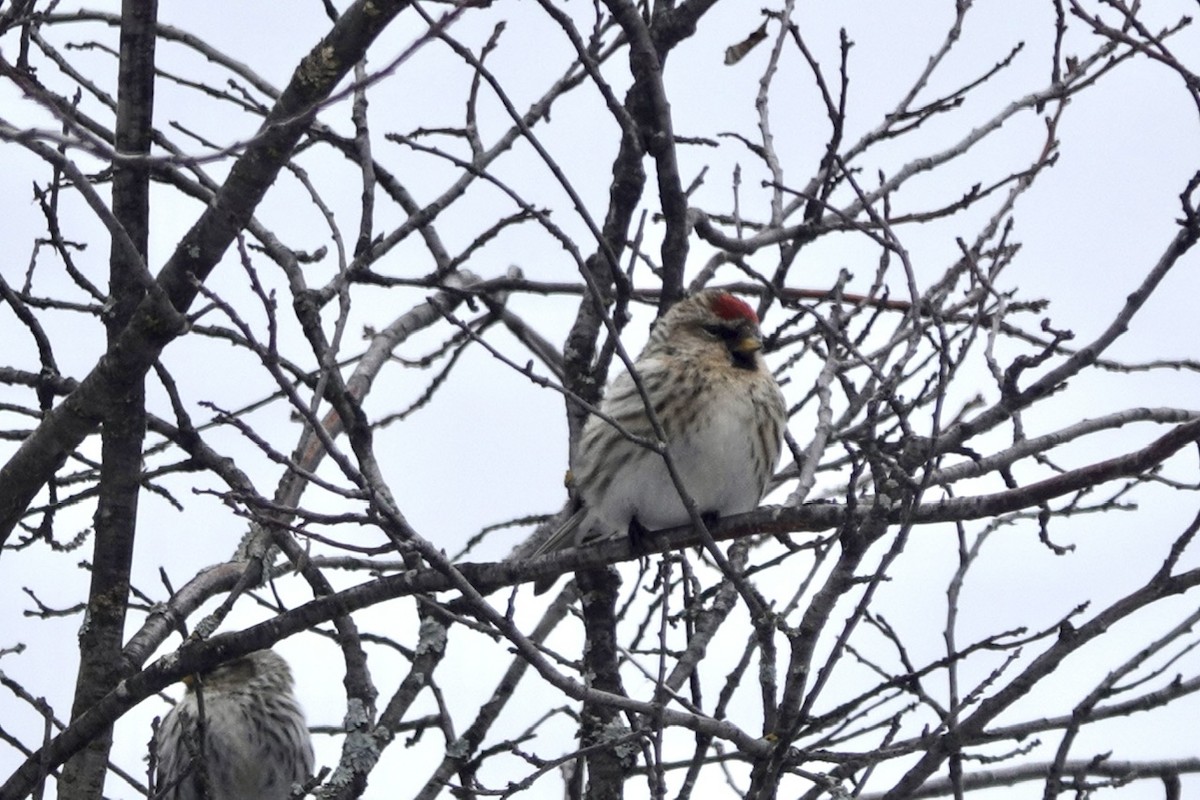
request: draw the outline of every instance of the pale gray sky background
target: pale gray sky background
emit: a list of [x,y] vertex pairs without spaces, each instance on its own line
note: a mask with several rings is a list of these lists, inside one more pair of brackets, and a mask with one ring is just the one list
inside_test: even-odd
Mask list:
[[[1174,73],[1137,58],[1071,103],[1060,126],[1061,159],[1018,204],[1013,238],[1024,248],[1001,282],[1022,297],[1051,299],[1048,317],[1086,343],[1108,321],[1174,233],[1178,196],[1200,156],[1200,115]],[[535,385],[474,347],[432,404],[413,419],[378,431],[376,446],[397,501],[415,530],[453,554],[485,525],[529,514],[555,512],[562,504],[567,432],[560,396]],[[1196,511],[1167,489],[1141,488],[1137,512],[1057,522],[1055,540],[1078,548],[1061,558],[1037,544],[1034,526],[997,535],[963,595],[962,634],[1049,625],[1079,601],[1113,599],[1152,572],[1165,553],[1144,545],[1149,530],[1180,531]],[[880,147],[864,161],[863,181],[950,146],[1020,97],[1045,87],[1051,59],[1053,4],[1031,0],[978,0],[956,49],[925,95],[937,95],[984,71],[1024,40],[1025,51],[956,112],[932,119],[919,135]],[[953,2],[801,2],[796,20],[832,79],[840,26],[853,39],[846,142],[873,128],[909,87],[953,18]],[[0,557],[0,649],[26,643],[25,653],[0,659],[0,669],[67,717],[73,684],[79,615],[45,621],[29,617],[28,586],[48,606],[69,607],[87,596],[81,550],[72,557],[25,551]],[[727,130],[754,137],[753,98],[768,52],[764,44],[733,68],[720,64],[724,51],[759,25],[758,5],[725,0],[668,62],[667,79],[677,135],[710,137]],[[329,26],[319,2],[167,2],[159,8],[162,21],[206,39],[278,87]],[[425,202],[458,176],[383,139],[383,133],[461,123],[467,81],[456,57],[434,41],[370,96],[375,153]],[[211,478],[184,474],[166,481],[188,504],[182,515],[155,495],[144,495],[134,584],[161,600],[160,566],[178,587],[203,566],[227,559],[246,528],[212,496],[192,497],[191,487],[216,488]],[[452,33],[477,51],[501,18],[508,26],[488,63],[522,109],[558,76],[570,54],[556,26],[529,1],[470,13]],[[922,661],[939,656],[946,583],[957,564],[951,531],[930,531],[899,561],[878,602]],[[595,91],[586,88],[566,97],[538,133],[597,219],[603,216],[617,135]],[[1024,112],[968,156],[913,183],[892,199],[897,212],[949,202],[977,182],[990,183],[1028,165],[1043,145],[1045,127],[1039,115]],[[1044,406],[1035,418],[1042,431],[1135,405],[1197,408],[1198,374],[1160,371],[1137,376],[1095,374]],[[1197,358],[1198,262],[1194,254],[1173,273],[1111,355],[1131,361]],[[813,173],[829,131],[810,73],[790,50],[772,92],[772,127],[786,172],[798,187]],[[237,409],[265,391],[244,352],[185,337],[163,354],[185,397]],[[1111,749],[1119,759],[1198,755],[1195,698],[1153,715],[1086,732],[1075,749],[1082,756]],[[15,144],[1,148],[0,232],[10,245],[1,267],[10,284],[23,280],[32,231],[45,227],[28,187],[48,180],[48,168]],[[724,139],[721,148],[682,147],[684,183],[708,167],[695,205],[728,209],[734,165],[743,168],[742,213],[764,217],[763,171],[743,147]],[[338,725],[345,707],[338,654],[334,645],[309,635],[278,644],[297,672],[298,692],[313,725]],[[459,630],[440,677],[463,728],[509,662],[504,647]],[[468,269],[490,278],[517,264],[532,280],[576,281],[575,266],[557,243],[531,225],[504,234],[473,257]],[[164,81],[158,85],[156,124],[176,121],[219,146],[250,138],[255,121]],[[804,251],[790,281],[804,288],[827,289],[843,267],[856,275],[850,289],[865,290],[879,253],[860,235],[827,236]],[[290,246],[310,252],[331,244],[326,224],[289,174],[283,174],[257,215]],[[497,172],[591,253],[588,229],[528,145]],[[985,203],[977,212],[901,231],[920,279],[934,280],[995,207]],[[442,736],[431,730],[413,748],[393,744],[365,797],[408,796],[442,756]],[[351,237],[357,221],[359,186],[345,163],[320,148],[299,159]],[[1113,663],[1085,655],[1020,705],[1025,717],[1062,712]],[[437,223],[452,253],[513,206],[481,186]],[[152,208],[151,267],[159,268],[201,209],[172,191],[157,189]],[[394,364],[382,374],[365,406],[373,418],[397,411],[424,391],[431,373]],[[167,705],[148,701],[117,724],[114,760],[140,775],[152,718]],[[68,238],[90,242],[78,263],[99,284],[105,280],[108,251],[99,223],[71,197]],[[404,307],[396,290],[357,294],[345,351],[357,352],[363,325],[386,326]],[[524,295],[510,301],[550,341],[560,345],[574,316],[571,302]],[[534,676],[503,728],[518,733],[548,707],[566,702]],[[227,429],[212,438],[266,489],[279,475],[244,439]],[[413,613],[386,604],[356,615],[361,627],[413,643]],[[81,378],[104,350],[98,328],[56,351],[64,374]],[[0,85],[0,116],[16,124],[55,129],[51,118],[7,84]],[[375,44],[369,67],[379,69],[407,47],[424,27],[407,14]],[[0,307],[0,331],[8,362],[36,370],[36,352],[8,309]],[[167,70],[219,83],[225,74],[178,46],[164,42],[158,60]],[[1181,617],[1160,606],[1105,643],[1143,642]],[[32,741],[41,725],[29,708],[0,693],[3,728]],[[116,41],[115,30],[82,23],[43,29],[53,42]],[[432,266],[414,241],[384,262],[391,275],[422,275]],[[95,51],[71,54],[101,86],[115,90],[114,58]],[[406,664],[375,647],[371,669],[386,699]],[[502,559],[527,529],[494,533],[470,560]],[[246,291],[246,279],[231,256],[209,283],[232,298]],[[277,410],[255,417],[281,444],[295,439],[300,427]],[[235,630],[271,615],[244,599],[222,629]],[[1134,448],[1157,434],[1135,427],[1109,437],[1113,454]],[[507,118],[485,90],[484,141],[507,127]],[[399,353],[416,359],[440,344],[446,329],[414,337]],[[1197,10],[1195,3],[1161,0],[1149,9],[1162,23]],[[1199,69],[1200,36],[1189,28],[1171,46]],[[90,526],[90,505],[61,513],[60,532]],[[1089,53],[1097,42],[1074,22],[1066,52]],[[577,656],[582,638],[576,625],[559,633],[552,646]],[[799,364],[791,374],[793,399],[810,385],[816,364]],[[348,101],[320,115],[334,129],[350,132]],[[380,200],[377,230],[386,232],[403,218],[396,206]],[[542,609],[525,588],[517,620],[530,627]],[[628,83],[626,60],[617,56],[605,68],[620,94]],[[641,308],[625,345],[636,352],[652,313]],[[509,335],[498,332],[489,339],[522,364],[529,358]],[[317,736],[318,765],[335,765],[339,743]],[[1161,785],[1146,781],[1121,791],[1122,798],[1161,797]],[[305,268],[312,286],[334,274],[335,258]],[[1074,467],[1106,456],[1068,448],[1057,456]],[[283,350],[311,356],[293,325],[284,331]],[[0,743],[0,775],[8,775],[22,759]],[[61,277],[42,267],[34,287],[48,295]],[[38,76],[50,88],[68,92],[68,83],[47,66]],[[292,605],[306,600],[304,585],[284,581],[284,595]],[[1178,478],[1194,481],[1194,453],[1176,461]],[[529,797],[557,797],[556,781],[539,781]],[[52,334],[63,338],[78,320],[57,315]],[[710,650],[712,660],[737,659],[740,645]],[[1040,797],[1036,783],[994,796]],[[569,748],[574,727],[564,718],[554,728]],[[710,251],[694,242],[691,269],[699,269]],[[657,254],[659,228],[649,228],[645,250]],[[109,796],[132,797],[130,789],[110,780]],[[165,408],[162,392],[151,381],[151,406]],[[1196,673],[1195,657],[1176,666],[1185,676]],[[753,263],[769,273],[772,254],[764,252]],[[530,747],[550,753],[554,744],[542,736]],[[205,152],[196,142],[176,136],[188,152]],[[266,280],[283,287],[282,278],[261,265]],[[801,418],[791,432],[806,444]],[[583,16],[589,3],[565,5]],[[0,441],[0,458],[16,445]],[[84,448],[98,456],[98,437]],[[307,505],[321,508],[315,488]],[[0,44],[11,60],[14,41]]]

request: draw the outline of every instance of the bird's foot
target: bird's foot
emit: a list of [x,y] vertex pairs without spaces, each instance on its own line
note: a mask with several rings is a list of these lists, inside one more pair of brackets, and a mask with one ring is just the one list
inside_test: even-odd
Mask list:
[[628,535],[632,551],[642,557],[650,553],[651,533],[641,522],[635,515],[630,521],[628,529]]
[[630,521],[628,529],[628,535],[632,552],[637,555],[640,569],[644,572],[648,569],[648,556],[650,551],[649,546],[651,542],[650,532],[635,515]]

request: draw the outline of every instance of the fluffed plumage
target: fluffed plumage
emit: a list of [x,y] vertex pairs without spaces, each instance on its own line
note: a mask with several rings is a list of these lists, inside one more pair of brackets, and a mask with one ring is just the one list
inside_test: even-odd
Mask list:
[[294,695],[291,671],[285,660],[272,650],[263,650],[229,661],[200,676],[203,698],[205,736],[202,749],[199,745],[199,703],[193,681],[182,700],[166,715],[157,732],[158,791],[171,786],[163,800],[200,800],[202,780],[207,783],[209,800],[287,800],[294,784],[306,782],[313,769],[313,750],[304,715]]
[[[702,513],[723,516],[748,512],[758,506],[779,459],[786,409],[780,388],[761,357],[762,339],[756,314],[747,303],[721,290],[705,290],[676,304],[660,320],[634,365],[665,433],[669,451],[685,486]],[[633,529],[657,530],[686,524],[690,520],[662,456],[633,442],[601,417],[594,415],[585,423],[572,472],[579,509],[535,551],[534,555],[570,547],[578,547],[625,535]],[[653,440],[655,436],[642,399],[629,372],[622,372],[610,383],[599,409],[632,434]]]

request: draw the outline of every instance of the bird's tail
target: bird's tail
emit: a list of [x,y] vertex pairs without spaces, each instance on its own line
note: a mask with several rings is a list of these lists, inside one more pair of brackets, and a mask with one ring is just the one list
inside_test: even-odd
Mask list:
[[569,517],[562,525],[543,541],[531,555],[530,558],[537,557],[552,552],[576,546],[578,541],[577,533],[588,515],[586,508],[581,508]]
[[[579,533],[586,530],[586,526],[591,524],[586,508],[580,508],[565,521],[562,525],[543,541],[531,555],[531,558],[579,545]],[[558,579],[558,575],[536,579],[534,583],[534,591],[536,595],[541,595],[550,589]]]

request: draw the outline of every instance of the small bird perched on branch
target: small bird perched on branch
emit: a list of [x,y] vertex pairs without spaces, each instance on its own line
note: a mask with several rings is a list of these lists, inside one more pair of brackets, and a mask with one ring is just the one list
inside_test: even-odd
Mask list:
[[166,715],[155,736],[158,757],[157,788],[166,800],[288,800],[294,784],[305,782],[312,773],[314,754],[304,715],[293,693],[293,678],[287,662],[273,650],[262,650],[231,660],[199,676],[199,697],[195,678],[185,681],[189,686],[183,699]]
[[[668,450],[685,488],[705,516],[741,514],[756,508],[779,459],[786,412],[784,397],[761,355],[762,339],[757,316],[749,304],[725,291],[709,289],[677,303],[659,321],[634,365],[668,443]],[[657,452],[631,441],[622,431],[654,441],[656,437],[641,397],[630,374],[624,371],[611,382],[598,409],[621,428],[594,414],[583,429],[572,473],[579,509],[535,551],[534,555],[688,523],[689,517],[663,458]]]

